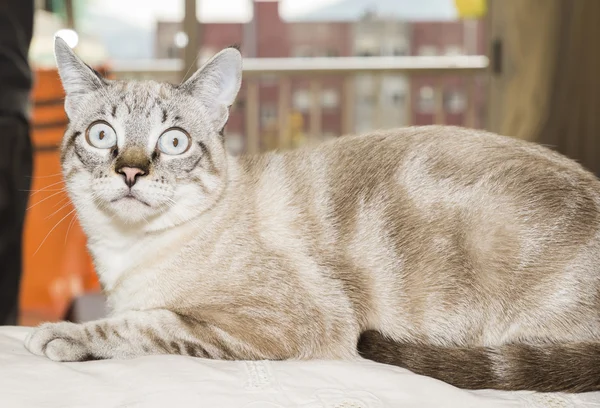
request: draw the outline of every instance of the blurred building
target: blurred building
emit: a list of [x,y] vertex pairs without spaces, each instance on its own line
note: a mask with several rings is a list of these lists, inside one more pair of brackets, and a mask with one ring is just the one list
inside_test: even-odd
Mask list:
[[[484,85],[479,78],[452,77],[448,76],[442,77],[414,76],[411,82],[411,100],[413,116],[412,123],[418,125],[422,125],[434,123],[445,123],[451,125],[465,125],[467,121],[466,114],[468,92],[474,96],[474,127],[482,127],[485,111]],[[483,55],[487,53],[482,20],[458,20],[456,21],[445,21],[413,22],[411,26],[411,55],[432,56]],[[445,116],[436,121],[435,114]],[[438,96],[435,92],[436,88],[442,93]]]
[[[355,79],[355,86],[356,98],[354,112],[354,122],[355,132],[362,133],[377,127],[390,128],[405,125],[408,121],[407,101],[409,86],[409,79],[402,75],[389,75],[385,74],[380,76],[366,75],[357,75]],[[352,23],[352,33],[353,55],[362,57],[383,56],[405,56],[410,54],[410,23],[388,17],[383,17],[369,11],[359,20]]]
[[[483,53],[482,23],[457,21],[455,11],[450,0],[437,0],[423,3],[410,0],[344,0],[292,21],[283,20],[279,11],[279,2],[254,0],[253,5],[253,17],[248,23],[199,23],[200,60],[205,60],[223,48],[235,44],[240,45],[244,56],[260,58],[427,55],[458,55]],[[435,78],[422,77],[410,79],[401,75],[359,75],[354,79],[353,98],[354,131],[363,132],[378,127],[388,128],[409,124],[422,124],[433,123],[436,100],[434,89],[443,89],[443,113],[448,123],[461,124],[465,121],[466,98],[468,85],[458,78],[444,78],[438,83]],[[320,95],[322,139],[332,138],[342,134],[342,103],[350,90],[344,87],[344,78],[334,77],[313,78],[294,78],[291,85],[291,118],[288,122],[306,132],[308,127],[308,114],[312,103],[311,84],[317,82]],[[278,109],[280,85],[276,77],[262,77],[259,87],[259,107],[261,142],[267,147],[278,134]],[[156,30],[155,57],[160,59],[181,58],[187,41],[179,21],[158,21]],[[243,91],[233,109],[228,127],[229,142],[235,144],[243,143],[245,127],[243,109],[235,109],[245,104],[245,96]],[[477,35],[477,42],[469,43],[472,35]],[[483,108],[479,105],[474,111],[483,112]],[[478,103],[483,104],[483,97]]]
[[[339,23],[317,22],[286,22],[280,17],[278,1],[255,1],[253,19],[247,23],[204,23],[199,26],[200,59],[205,60],[221,49],[235,44],[240,46],[244,56],[263,58],[348,56],[353,52],[349,24],[344,22]],[[319,78],[321,92],[320,101],[322,109],[322,128],[324,137],[335,137],[341,135],[341,117],[340,102],[342,98],[342,79],[329,77]],[[259,86],[261,142],[268,144],[271,138],[275,138],[278,132],[278,112],[279,84],[277,78],[263,77]],[[158,21],[156,32],[156,58],[182,58],[182,43],[178,42],[182,34],[180,22]],[[304,129],[306,126],[311,99],[309,78],[295,78],[291,85],[292,108],[290,122]],[[245,97],[243,89],[232,111],[228,125],[228,140],[230,144],[243,139],[244,120],[243,109],[235,109],[245,104]]]
[[361,19],[366,13],[386,18],[390,20],[407,21],[448,21],[455,20],[459,17],[453,0],[340,0],[296,18],[294,20],[300,20],[326,22],[356,22]]
[[[486,46],[483,27],[485,22],[478,20],[459,20],[453,1],[443,0],[416,1],[412,0],[343,0],[310,13],[303,18],[318,21],[346,21],[352,24],[354,56],[395,56],[410,55],[433,56],[486,55]],[[355,130],[360,133],[378,126],[386,128],[411,124],[422,125],[441,122],[457,125],[467,125],[467,94],[472,93],[474,97],[474,126],[481,127],[484,121],[485,107],[484,89],[480,79],[471,84],[463,78],[447,76],[441,77],[412,76],[410,80],[402,76],[385,75],[379,78],[371,76],[359,76],[356,81]],[[444,117],[435,118],[436,114]]]

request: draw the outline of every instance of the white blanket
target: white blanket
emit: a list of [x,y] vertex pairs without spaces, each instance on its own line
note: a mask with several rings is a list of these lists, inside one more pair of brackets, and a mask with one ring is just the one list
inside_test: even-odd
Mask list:
[[177,408],[181,407],[212,408],[303,408],[466,407],[545,407],[560,408],[583,407],[600,407],[600,393],[574,395],[556,394],[540,394],[528,392],[464,391],[433,379],[413,374],[407,370],[366,361],[356,363],[336,361],[287,362],[234,362],[216,361],[180,356],[152,356],[123,361],[110,360],[79,363],[57,363],[30,354],[23,346],[23,340],[30,329],[19,327],[0,327],[0,408],[27,407],[79,407],[144,407]]

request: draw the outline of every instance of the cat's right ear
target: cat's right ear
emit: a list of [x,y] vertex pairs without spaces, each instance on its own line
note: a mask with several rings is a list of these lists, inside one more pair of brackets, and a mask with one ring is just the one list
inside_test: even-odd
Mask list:
[[104,86],[105,82],[73,52],[67,43],[61,38],[56,35],[54,43],[55,56],[60,77],[66,94],[65,103],[65,111],[69,117],[74,117],[80,104],[82,97]]

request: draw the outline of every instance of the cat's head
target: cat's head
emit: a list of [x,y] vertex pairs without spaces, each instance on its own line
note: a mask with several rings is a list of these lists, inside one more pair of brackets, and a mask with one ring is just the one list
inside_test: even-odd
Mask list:
[[55,52],[59,73],[66,93],[65,108],[70,122],[61,147],[61,162],[68,190],[81,217],[105,216],[112,220],[133,227],[137,226],[147,229],[158,229],[184,222],[212,207],[222,194],[227,182],[227,157],[222,132],[228,118],[229,110],[240,88],[242,59],[238,50],[231,48],[221,51],[180,86],[150,81],[114,81],[105,79],[80,60],[63,40],[57,37],[55,41]]

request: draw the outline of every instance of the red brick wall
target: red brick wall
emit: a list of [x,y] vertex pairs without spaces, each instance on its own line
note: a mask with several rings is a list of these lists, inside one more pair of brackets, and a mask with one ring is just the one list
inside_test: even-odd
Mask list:
[[[411,44],[411,55],[418,55],[423,46],[434,46],[437,51],[436,55],[445,55],[448,46],[460,46],[466,52],[464,21],[453,21],[451,22],[418,22],[412,23]],[[468,97],[467,77],[455,76],[436,77],[414,76],[411,82],[412,124],[423,125],[435,123],[435,112],[431,113],[420,112],[418,104],[419,98],[419,92],[422,87],[428,86],[434,88],[438,86],[444,91],[455,89],[460,90]],[[475,126],[483,127],[483,84],[478,79],[475,86],[476,121]],[[485,54],[484,23],[478,20],[476,29],[477,35],[476,50],[469,50],[471,54]],[[446,124],[455,125],[465,125],[465,113],[452,113],[445,110],[444,119]]]
[[257,57],[261,58],[284,57],[289,57],[290,47],[288,39],[286,23],[279,17],[279,3],[275,1],[271,2],[254,2],[254,20],[256,24],[257,48]]
[[208,47],[216,51],[218,51],[229,46],[236,45],[243,46],[243,28],[242,24],[232,23],[212,23],[210,24],[201,24],[199,32],[201,47]]

